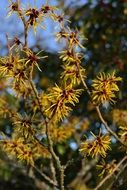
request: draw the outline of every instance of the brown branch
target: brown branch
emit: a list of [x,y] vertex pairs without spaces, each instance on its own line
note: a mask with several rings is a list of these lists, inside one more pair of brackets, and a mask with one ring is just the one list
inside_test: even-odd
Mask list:
[[50,136],[49,125],[48,127],[49,122],[44,116],[44,115],[41,104],[40,105],[40,101],[37,90],[36,91],[35,85],[34,85],[32,80],[30,80],[30,84],[32,88],[38,103],[39,109],[43,117],[45,123],[46,129],[46,134],[48,143],[48,147],[53,159],[55,162],[60,173],[60,190],[64,190],[64,184],[63,186],[64,180],[64,173],[63,166],[62,166],[58,156],[56,155],[53,149],[53,143]]
[[101,121],[104,125],[108,132],[114,136],[122,145],[126,146],[123,142],[117,135],[114,131],[112,131],[110,127],[108,125],[106,121],[105,121],[99,108],[99,106],[96,106],[96,110]]
[[51,185],[57,187],[58,187],[58,184],[51,179],[45,174],[40,171],[36,166],[32,166],[44,179],[46,181]]
[[[26,20],[25,19],[25,18],[22,13],[21,9],[19,9],[18,12],[18,14],[21,19],[24,26],[24,47],[27,47],[28,45],[28,24]],[[18,8],[20,4],[20,0],[17,0],[18,6]]]
[[120,170],[120,172],[115,176],[115,180],[112,180],[114,181],[110,184],[109,189],[111,189],[114,184],[115,183],[116,183],[120,176],[127,166],[127,162]]
[[54,166],[53,160],[51,158],[50,161],[50,168],[52,176],[53,181],[56,182],[57,181],[56,178],[56,172]]
[[98,190],[101,186],[102,187],[103,184],[113,175],[115,171],[119,169],[119,168],[122,164],[127,158],[127,156],[125,156],[116,166],[111,173],[104,178],[96,187],[95,189],[94,187],[94,190]]

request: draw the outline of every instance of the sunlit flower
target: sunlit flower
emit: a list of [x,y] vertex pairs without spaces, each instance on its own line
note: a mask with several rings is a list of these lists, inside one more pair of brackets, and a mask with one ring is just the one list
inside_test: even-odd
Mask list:
[[82,154],[94,157],[94,156],[101,155],[102,157],[106,157],[107,151],[107,150],[111,150],[110,145],[109,147],[110,143],[111,139],[110,139],[109,135],[103,135],[95,136],[92,132],[92,134],[95,139],[93,140],[88,140],[86,141],[81,143],[81,146],[80,151]]
[[27,23],[28,27],[31,26],[33,27],[35,33],[36,33],[36,29],[39,25],[42,29],[46,29],[45,28],[42,24],[43,19],[43,15],[41,11],[36,8],[33,8],[32,7],[28,8],[25,12],[25,14],[28,18]]
[[34,165],[34,161],[32,151],[29,145],[30,144],[26,144],[25,145],[24,140],[23,138],[17,138],[15,139],[10,139],[4,140],[1,142],[3,146],[4,147],[2,147],[5,152],[7,152],[8,156],[11,157],[16,157],[21,161],[26,161],[27,165],[28,164]]
[[115,102],[114,98],[116,98],[115,92],[119,91],[118,85],[116,83],[122,80],[121,77],[117,77],[115,76],[115,72],[111,73],[113,74],[107,74],[107,75],[104,73],[100,73],[97,77],[97,79],[94,79],[93,82],[92,86],[93,86],[92,94],[92,98],[94,102],[98,104],[103,103],[105,103],[107,101],[111,103],[114,103]]
[[27,56],[28,57],[24,60],[27,61],[25,63],[26,65],[29,64],[31,65],[32,64],[36,66],[37,66],[37,67],[41,72],[40,66],[39,68],[38,62],[42,59],[47,58],[47,56],[39,56],[39,55],[42,51],[42,50],[35,54],[33,51],[27,48],[25,51],[25,52]]
[[67,32],[63,29],[59,31],[56,35],[56,41],[58,41],[58,42],[63,39],[63,40],[67,40],[69,36],[69,33]]
[[57,10],[57,8],[58,7],[49,5],[48,0],[46,0],[45,6],[44,4],[41,8],[41,11],[44,15],[45,16],[51,17],[51,19],[53,15],[55,10]]
[[73,85],[77,85],[80,84],[81,80],[80,74],[82,75],[85,80],[86,76],[85,69],[82,67],[80,66],[79,68],[76,64],[70,65],[67,64],[63,66],[64,71],[62,72],[61,77],[63,79],[65,80],[63,81],[69,82]]
[[78,30],[75,31],[70,31],[69,40],[69,46],[70,48],[74,46],[78,46],[83,49],[85,49],[84,46],[80,43],[81,39],[80,41],[81,35],[80,36]]
[[32,96],[33,95],[33,91],[29,82],[27,81],[26,80],[23,84],[20,80],[18,81],[14,82],[16,81],[14,81],[11,86],[15,93],[16,93],[16,97],[20,98],[21,97],[25,98],[24,99]]
[[13,2],[12,0],[8,0],[10,3],[11,4],[7,7],[10,9],[8,13],[8,16],[12,15],[14,12],[18,12],[19,10],[19,6],[18,2]]
[[46,99],[44,95],[42,95],[42,105],[46,107],[45,112],[47,116],[51,118],[51,117],[55,118],[54,121],[56,120],[58,121],[63,118],[67,116],[70,111],[72,110],[69,104],[74,106],[76,102],[77,104],[79,100],[78,99],[80,95],[82,90],[80,89],[72,89],[72,86],[69,86],[69,85],[64,88],[60,88],[60,87],[56,85],[56,86],[49,89],[49,94],[48,92]]
[[68,30],[63,29],[63,26],[61,31],[57,33],[56,38],[58,40],[63,39],[61,38],[66,39],[67,44],[70,50],[77,46],[83,49],[84,49],[84,47],[81,43],[82,39],[86,39],[80,35],[78,31],[79,30],[71,31],[69,27]]
[[60,59],[61,59],[66,62],[68,63],[75,62],[80,63],[82,58],[82,54],[80,53],[75,52],[72,50],[64,50],[59,52],[60,54]]
[[6,56],[0,59],[0,71],[1,75],[6,76],[11,76],[13,72],[13,68],[15,64],[16,66],[20,60],[19,55],[15,55],[15,56],[11,54],[12,55]]

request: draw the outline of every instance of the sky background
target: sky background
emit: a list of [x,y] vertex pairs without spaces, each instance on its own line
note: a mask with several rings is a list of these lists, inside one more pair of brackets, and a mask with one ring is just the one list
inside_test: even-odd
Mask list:
[[[21,23],[15,14],[14,14],[9,17],[7,17],[8,8],[9,4],[8,0],[2,0],[0,3],[0,55],[4,56],[7,52],[6,47],[7,40],[6,42],[6,35],[7,33],[9,37],[13,39],[14,36],[19,36],[19,34],[23,32],[23,28],[22,21]],[[35,43],[36,45],[36,39],[40,39],[38,41],[38,43],[41,43],[42,48],[47,49],[50,51],[58,51],[59,47],[54,38],[54,35],[57,30],[56,31],[56,26],[53,21],[50,20],[52,19],[48,19],[44,24],[46,26],[46,30],[41,30],[43,29],[38,28],[36,36],[35,35],[32,30],[29,33],[29,39],[28,37],[29,43],[29,47],[34,46]],[[46,0],[36,0],[36,4],[34,0],[30,0],[26,1],[27,0],[21,0],[22,5],[25,7],[29,2],[32,6],[36,5],[36,7],[40,7],[41,5],[45,4]],[[76,4],[76,6],[80,6],[86,2],[86,0],[65,0],[64,2],[65,6],[72,6],[72,9]],[[58,5],[60,2],[60,0],[49,0],[49,5]],[[23,40],[23,37],[20,39]]]

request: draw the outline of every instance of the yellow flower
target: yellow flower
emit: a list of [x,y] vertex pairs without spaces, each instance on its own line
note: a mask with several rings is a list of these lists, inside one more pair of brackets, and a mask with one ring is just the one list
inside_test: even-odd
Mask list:
[[82,67],[80,66],[79,68],[76,64],[70,65],[66,64],[68,65],[63,66],[64,71],[63,72],[61,75],[61,77],[65,82],[69,82],[73,85],[79,85],[81,81],[80,76],[79,72],[80,73],[82,73],[80,74],[84,77],[82,78],[86,78],[85,69]]
[[101,177],[103,177],[105,175],[111,174],[112,172],[116,167],[116,160],[114,160],[110,163],[106,163],[103,159],[101,163],[102,164],[97,165],[97,169],[102,170],[100,174],[98,175]]
[[26,20],[27,24],[27,27],[32,26],[34,30],[35,34],[36,33],[36,29],[39,25],[42,29],[45,29],[43,25],[42,27],[43,15],[43,13],[39,10],[37,8],[33,8],[32,7],[28,8],[25,12],[25,14],[28,18],[27,22]]
[[16,94],[16,95],[19,99],[20,97],[27,98],[32,96],[32,92],[33,92],[29,82],[28,81],[24,81],[24,82],[23,84],[20,80],[18,81],[13,81],[12,86],[12,88]]
[[92,93],[92,98],[94,102],[98,104],[107,102],[107,101],[111,103],[115,103],[114,98],[116,98],[115,92],[118,91],[119,91],[119,89],[116,83],[117,83],[117,82],[122,80],[121,77],[117,77],[115,76],[115,72],[111,73],[113,74],[107,74],[107,75],[104,73],[100,73],[97,77],[97,78],[93,80],[93,85],[92,83],[93,88]]
[[11,139],[3,140],[2,143],[3,147],[2,145],[3,150],[7,152],[7,154],[11,157],[16,157],[20,160],[18,161],[26,161],[27,165],[28,164],[34,165],[33,155],[32,153],[32,149],[31,149],[29,144],[28,143],[26,144],[24,143],[24,139],[22,138],[14,138],[16,139]]
[[[80,43],[81,39],[85,39],[80,35],[79,36],[79,32],[77,30],[73,31],[69,30],[71,29],[69,27],[68,30],[63,29],[59,32],[58,32],[56,36],[58,40],[62,39],[62,38],[66,39],[69,49],[73,49],[76,45],[77,46],[81,48],[84,49],[84,46]],[[59,16],[61,17],[58,17],[58,18],[63,20],[63,17]]]
[[68,32],[67,32],[63,29],[57,33],[56,36],[56,41],[58,41],[58,42],[63,39],[65,40],[66,39],[67,40],[69,35]]
[[9,108],[8,100],[7,97],[1,95],[0,100],[0,117],[6,118],[7,117],[11,117],[12,115],[12,113],[10,109]]
[[48,14],[50,17],[50,13],[52,15],[53,14],[56,9],[57,11],[57,7],[56,6],[52,6],[48,4],[48,2],[47,0],[46,4],[41,7],[41,12],[44,14]]
[[4,76],[10,76],[8,77],[12,76],[14,68],[14,66],[19,64],[19,62],[21,62],[20,58],[18,54],[14,56],[15,55],[10,54],[9,56],[5,56],[5,57],[0,59],[0,74]]
[[70,31],[69,40],[69,47],[71,48],[75,46],[75,45],[81,47],[79,48],[85,49],[83,45],[80,43],[80,39],[81,37],[78,32],[77,30],[75,31]]
[[95,136],[92,132],[92,136],[93,135],[95,139],[93,140],[89,140],[81,143],[81,145],[80,152],[84,154],[89,156],[90,154],[93,157],[99,155],[103,156],[101,157],[106,157],[106,153],[107,155],[106,151],[108,150],[112,150],[111,149],[109,145],[111,140],[109,136],[107,135],[105,135],[101,136],[103,135]]
[[122,141],[126,143],[127,145],[127,125],[123,126],[118,127],[122,130],[119,132],[119,134],[120,136]]
[[32,64],[36,66],[37,66],[37,68],[41,71],[40,67],[39,67],[38,63],[42,58],[46,58],[49,56],[39,56],[39,55],[42,51],[42,50],[35,54],[33,51],[27,48],[26,47],[25,51],[27,58],[23,60],[27,61],[25,62],[26,66],[28,64]]
[[23,149],[19,149],[19,151],[17,155],[17,158],[21,161],[26,161],[28,165],[31,164],[29,165],[34,165],[34,162],[32,150],[28,145],[24,144],[23,147]]
[[74,52],[73,50],[62,50],[64,51],[60,51],[60,55],[61,53],[60,58],[61,59],[66,62],[68,63],[75,62],[80,63],[82,58],[82,57],[81,53]]
[[41,145],[37,142],[33,142],[32,150],[33,154],[34,157],[37,158],[41,157],[46,158],[51,158],[51,155],[48,149],[41,144]]
[[23,117],[19,114],[15,114],[12,118],[12,120],[14,127],[14,132],[21,137],[25,138],[23,139],[33,138],[33,135],[34,137],[36,131],[35,130],[33,127],[32,123],[32,119],[28,117]]
[[72,86],[69,85],[64,88],[60,87],[57,84],[56,86],[49,89],[49,94],[48,92],[47,96],[42,95],[42,106],[45,106],[45,113],[49,118],[53,117],[54,119],[54,121],[58,121],[67,116],[70,111],[72,110],[69,104],[74,106],[76,102],[77,103],[79,102],[78,98],[80,95],[82,90],[80,89],[73,89]]
[[18,12],[19,10],[19,4],[16,2],[11,1],[13,0],[9,0],[10,4],[8,7],[9,9],[10,7],[10,11],[8,12],[8,16],[12,15],[14,12]]

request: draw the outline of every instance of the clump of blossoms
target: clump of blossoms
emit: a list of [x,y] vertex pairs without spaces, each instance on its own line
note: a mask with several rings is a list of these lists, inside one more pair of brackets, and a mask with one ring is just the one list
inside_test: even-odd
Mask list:
[[[0,58],[0,77],[5,79],[0,88],[1,93],[0,102],[0,116],[10,122],[12,134],[10,136],[2,134],[1,143],[2,150],[12,159],[20,161],[22,164],[27,165],[37,170],[47,183],[55,189],[64,190],[68,188],[64,185],[65,170],[73,158],[73,149],[77,150],[78,147],[83,156],[99,157],[101,156],[105,158],[107,155],[108,150],[111,150],[111,135],[114,135],[115,138],[124,145],[126,143],[127,131],[125,126],[120,127],[120,139],[114,131],[108,127],[101,114],[99,106],[106,102],[113,103],[115,102],[116,94],[119,90],[118,83],[122,80],[121,77],[116,77],[115,71],[110,74],[101,73],[93,80],[92,91],[87,87],[86,80],[86,70],[81,64],[84,57],[84,47],[81,42],[86,39],[81,35],[77,29],[71,29],[67,26],[68,21],[63,14],[58,14],[56,6],[51,6],[48,1],[39,8],[33,7],[31,5],[22,7],[20,0],[18,1],[9,0],[10,3],[8,15],[15,13],[22,22],[24,26],[24,42],[15,36],[11,44],[7,35],[8,55]],[[38,88],[35,83],[38,77],[36,77],[36,69],[39,72],[44,72],[40,65],[40,61],[44,60],[46,63],[47,55],[43,55],[43,51],[35,52],[28,46],[28,38],[31,27],[36,35],[36,33],[38,27],[46,29],[44,23],[48,17],[58,25],[59,30],[56,35],[56,39],[59,43],[64,42],[65,46],[58,54],[61,61],[62,71],[60,75],[58,83],[51,86],[45,90]],[[100,119],[107,131],[104,135],[101,133],[96,136],[92,132],[93,140],[89,140],[89,136],[87,141],[81,142],[81,136],[89,129],[90,125],[89,119],[75,116],[73,111],[80,101],[80,97],[85,89],[90,96],[91,103],[96,109]],[[67,156],[69,160],[65,165],[60,159],[60,148],[64,145],[65,151],[71,150],[71,154]],[[116,166],[114,161],[109,164],[103,164],[104,166],[99,166],[103,170],[102,174],[108,173],[107,169],[111,174]],[[12,102],[8,103],[8,94],[6,94],[6,88],[10,90],[11,89]],[[49,163],[43,169],[38,163]],[[74,147],[71,149],[72,144]]]
[[92,95],[92,99],[95,103],[100,104],[102,104],[106,102],[114,103],[116,101],[114,100],[116,97],[116,92],[120,91],[119,90],[119,86],[118,88],[117,82],[121,81],[122,79],[121,77],[117,77],[115,76],[115,72],[114,72],[110,74],[105,75],[107,74],[103,73],[100,73],[97,77],[97,78],[93,80],[92,88],[93,86]]
[[101,135],[95,136],[92,132],[92,136],[94,137],[94,140],[88,140],[86,141],[81,143],[80,151],[82,154],[94,157],[100,155],[103,157],[106,157],[107,153],[107,150],[111,150],[110,145],[111,139],[109,135]]
[[97,164],[97,169],[101,171],[102,172],[98,175],[101,177],[108,175],[106,174],[111,174],[115,168],[116,166],[116,160],[111,161],[113,162],[107,163],[106,163],[104,159],[103,159],[101,163],[98,165]]

